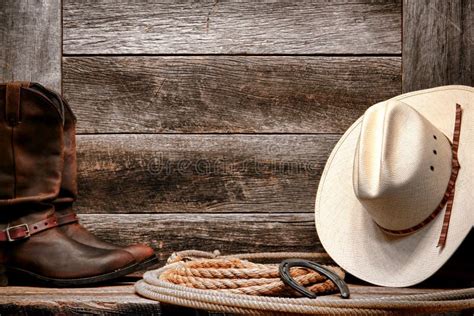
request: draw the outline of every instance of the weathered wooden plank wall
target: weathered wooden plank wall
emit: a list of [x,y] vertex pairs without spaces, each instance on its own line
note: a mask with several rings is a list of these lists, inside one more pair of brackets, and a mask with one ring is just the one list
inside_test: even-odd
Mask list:
[[470,0],[404,0],[403,21],[403,91],[406,92],[443,85],[452,84],[474,85],[474,2]]
[[313,252],[324,251],[314,231],[314,215],[310,213],[273,213],[261,214],[243,213],[221,214],[200,214],[185,213],[181,214],[86,214],[82,216],[84,222],[91,231],[98,233],[110,241],[126,244],[133,242],[142,242],[146,240],[155,248],[160,259],[164,262],[173,251],[198,248],[202,250],[211,251],[218,249],[224,254],[254,251],[308,251]]
[[342,54],[399,54],[401,50],[400,26],[401,22],[401,0],[372,1],[363,0],[341,1],[218,1],[206,0],[194,2],[124,1],[86,1],[64,0],[64,54],[243,54]]
[[103,57],[65,57],[64,62],[63,82],[65,93],[75,108],[79,121],[78,132],[83,133],[227,133],[342,133],[372,104],[400,93],[400,77],[401,57],[395,57],[233,56]]
[[[77,207],[94,230],[109,240],[138,239],[132,236],[141,223],[164,216],[176,219],[183,230],[191,229],[196,223],[187,221],[187,217],[199,219],[201,231],[210,236],[214,233],[210,219],[215,215],[222,224],[226,218],[236,221],[235,234],[258,216],[283,216],[301,224],[290,225],[293,236],[305,236],[300,245],[302,249],[319,248],[313,227],[302,219],[311,217],[317,184],[327,156],[342,132],[371,104],[398,94],[402,89],[401,1],[362,1],[297,4],[281,1],[264,4],[223,2],[215,4],[210,2],[165,5],[152,1],[127,1],[118,6],[110,1],[79,1],[65,0],[63,4],[64,39],[63,78],[64,91],[79,118],[78,137],[80,198]],[[470,83],[472,58],[472,6],[469,1],[435,2],[404,1],[403,86],[405,90],[414,90],[421,84],[433,85],[442,77],[444,83]],[[52,41],[59,42],[59,3],[42,1],[27,5],[23,2],[2,1],[2,41],[20,49],[2,50],[2,79],[33,79],[59,89],[57,56],[60,52]],[[167,253],[180,244],[152,229],[149,236],[139,235]],[[117,214],[117,220],[130,224],[123,234],[115,234],[111,225],[103,224],[110,213]],[[420,70],[429,59],[440,60],[436,76]],[[445,29],[445,51],[431,49]],[[238,250],[259,250],[265,247],[250,240]],[[13,11],[24,12],[26,22],[20,23],[11,17]],[[27,34],[33,41],[35,50],[23,50],[32,43],[17,34]],[[201,245],[192,241],[181,243],[185,248]],[[295,247],[294,240],[282,244],[282,249]],[[461,39],[455,48],[448,45],[457,39]],[[212,166],[208,172],[197,169]]]
[[62,52],[61,13],[61,0],[41,1],[31,1],[1,0],[0,5],[0,82],[14,80],[36,81],[57,91],[61,91],[61,56]]
[[[91,228],[105,239],[118,242],[149,240],[164,259],[171,251],[197,247],[209,250],[216,248],[227,251],[308,250],[321,251],[313,223],[314,202],[318,182],[328,155],[341,134],[372,104],[401,93],[401,1],[270,2],[209,2],[164,4],[157,1],[125,1],[120,6],[110,1],[67,1],[63,2],[63,78],[64,92],[79,119],[78,138],[80,193],[77,209]],[[123,223],[121,232],[115,230],[118,222]]]
[[80,188],[81,195],[77,209],[84,213],[220,213],[242,212],[249,213],[313,212],[317,184],[325,162],[340,135],[208,135],[187,134],[183,135],[128,134],[124,135],[82,135],[78,137]]
[[[326,159],[342,132],[371,104],[401,93],[421,88],[454,83],[473,84],[472,0],[403,0],[403,50],[402,47],[402,0],[373,1],[257,2],[204,1],[188,3],[161,3],[157,1],[88,1],[50,0],[22,1],[0,1],[0,80],[34,80],[60,91],[61,84],[79,119],[78,136],[80,197],[77,206],[86,226],[107,240],[123,244],[149,241],[163,260],[173,251],[189,248],[220,249],[226,252],[299,250],[304,251],[322,251],[313,223],[313,205],[318,182]],[[103,313],[117,315],[135,313],[162,314],[157,305],[133,296],[129,287],[62,291],[7,287],[0,296],[1,314]],[[379,290],[354,287],[351,293],[362,298]],[[392,289],[391,294],[417,291]],[[61,39],[61,7],[64,27]],[[61,80],[61,48],[64,66]]]

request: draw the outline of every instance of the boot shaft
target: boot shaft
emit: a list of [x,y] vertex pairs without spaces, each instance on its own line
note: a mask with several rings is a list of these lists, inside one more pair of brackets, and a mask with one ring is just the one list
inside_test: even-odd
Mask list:
[[58,195],[61,181],[61,173],[63,165],[63,141],[64,109],[60,101],[48,95],[46,90],[39,85],[20,82],[14,82],[0,85],[0,213],[10,210],[17,209],[17,205],[31,205],[37,203],[51,202]]
[[66,100],[62,99],[64,106],[64,115],[65,119],[64,128],[64,162],[61,185],[59,195],[53,202],[58,212],[60,213],[64,211],[71,211],[72,203],[76,200],[78,191],[77,186],[77,170],[76,147],[76,118]]

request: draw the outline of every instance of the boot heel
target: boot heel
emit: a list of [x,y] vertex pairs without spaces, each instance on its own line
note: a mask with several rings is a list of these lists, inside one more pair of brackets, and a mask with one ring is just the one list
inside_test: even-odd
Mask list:
[[0,287],[4,287],[8,285],[8,280],[7,273],[5,265],[1,264],[0,265]]

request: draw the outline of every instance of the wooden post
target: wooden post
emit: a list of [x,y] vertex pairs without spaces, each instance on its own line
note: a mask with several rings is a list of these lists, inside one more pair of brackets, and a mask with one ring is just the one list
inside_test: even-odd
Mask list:
[[404,0],[403,7],[403,47],[402,64],[403,70],[402,79],[404,92],[444,85],[453,84],[474,85],[474,49],[473,0]]
[[38,82],[57,91],[61,91],[61,60],[62,56],[61,13],[61,0],[38,0],[34,1],[18,0],[1,0],[0,5],[0,81],[23,80]]

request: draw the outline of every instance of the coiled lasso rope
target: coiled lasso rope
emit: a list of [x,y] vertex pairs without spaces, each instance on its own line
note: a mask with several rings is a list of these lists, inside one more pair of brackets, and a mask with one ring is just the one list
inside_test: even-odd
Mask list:
[[[279,281],[274,265],[257,264],[246,261],[254,259],[277,259],[298,258],[318,261],[327,260],[328,255],[320,253],[263,253],[220,256],[218,252],[211,253],[192,250],[175,253],[168,260],[168,264],[162,268],[144,273],[144,278],[135,284],[136,292],[145,297],[165,303],[218,312],[249,315],[405,315],[409,313],[425,313],[454,311],[474,308],[474,288],[461,289],[433,292],[424,294],[388,296],[354,299],[342,299],[331,296],[322,296],[317,299],[282,297],[272,297],[272,295],[281,295],[290,296],[295,294]],[[291,272],[292,276],[302,284],[306,285],[317,293],[326,293],[334,291],[335,287],[323,277],[307,270],[295,268]],[[327,267],[342,277],[344,272],[336,267]]]

